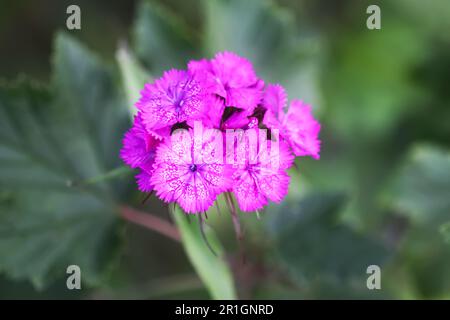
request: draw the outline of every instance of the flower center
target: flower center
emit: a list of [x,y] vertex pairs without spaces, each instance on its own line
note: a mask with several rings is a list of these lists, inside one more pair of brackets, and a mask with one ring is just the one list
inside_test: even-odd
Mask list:
[[189,170],[193,172],[196,172],[197,170],[197,165],[196,164],[192,164],[189,166]]

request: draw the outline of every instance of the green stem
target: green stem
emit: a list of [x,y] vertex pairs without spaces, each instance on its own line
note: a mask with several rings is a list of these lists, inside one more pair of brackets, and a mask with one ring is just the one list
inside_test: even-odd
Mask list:
[[104,174],[93,177],[82,181],[80,185],[90,185],[109,180],[125,175],[131,174],[134,171],[130,168],[125,166],[120,166]]
[[195,219],[191,219],[190,224],[181,209],[176,205],[173,211],[174,220],[177,226],[181,236],[181,241],[185,251],[191,263],[213,299],[237,299],[236,294],[233,277],[228,264],[224,257],[224,250],[215,234],[213,230],[209,228],[205,229],[205,235],[217,254],[217,256],[210,251],[205,243],[200,230],[199,222]]

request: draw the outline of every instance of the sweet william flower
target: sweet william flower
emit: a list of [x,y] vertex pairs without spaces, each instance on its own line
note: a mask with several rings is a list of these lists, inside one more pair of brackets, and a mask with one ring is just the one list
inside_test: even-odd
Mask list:
[[194,213],[205,212],[214,202],[218,194],[230,188],[231,182],[231,174],[230,167],[224,163],[222,152],[216,148],[222,144],[221,133],[213,134],[205,129],[203,133],[194,135],[194,130],[177,130],[173,135],[158,147],[151,182],[159,198],[166,202],[176,202],[188,213]]
[[152,171],[154,170],[148,171],[145,169],[141,169],[141,171],[135,176],[138,187],[139,190],[146,193],[153,191],[153,186],[151,181]]
[[209,94],[206,86],[201,83],[201,81],[190,73],[186,71],[172,69],[165,72],[161,78],[150,84],[146,84],[144,88],[141,92],[141,98],[136,104],[142,115],[142,121],[146,128],[150,132],[155,132],[159,137],[161,130],[167,134],[167,128],[177,123],[181,123],[185,121],[200,118],[205,110]]
[[273,114],[273,115],[277,115],[283,112],[286,106],[287,102],[287,94],[285,90],[281,85],[277,84],[269,84],[266,89],[264,93],[262,104],[267,110],[269,112]]
[[267,109],[262,122],[270,128],[276,128],[280,130],[281,136],[287,140],[296,156],[310,156],[316,159],[320,159],[320,141],[318,137],[320,130],[320,123],[313,118],[311,107],[300,100],[293,100],[290,105],[286,113],[287,96],[283,87],[279,85],[269,85],[265,92],[262,105]]
[[295,155],[300,156],[310,156],[316,159],[320,159],[320,141],[318,137],[320,130],[320,124],[312,115],[312,111],[310,106],[299,100],[293,100],[290,105],[290,107],[284,119],[285,126],[287,127],[286,134],[287,138],[290,142]]
[[257,77],[252,65],[248,60],[231,52],[220,52],[210,61],[204,59],[199,61],[191,61],[188,65],[189,70],[203,79],[212,92],[224,99],[225,106],[230,107],[234,107],[242,109],[249,115],[260,101],[262,97],[262,90],[265,83]]
[[160,142],[156,137],[147,132],[142,122],[141,114],[137,114],[134,119],[133,127],[126,132],[123,141],[123,146],[120,152],[121,157],[126,164],[133,168],[140,168],[140,172],[136,177],[139,189],[144,192],[150,192],[152,188],[149,177],[150,177],[153,170],[152,167],[156,153],[156,149]]
[[125,134],[123,140],[123,146],[120,152],[121,157],[125,163],[129,165],[132,168],[137,168],[153,161],[155,154],[157,145],[159,144],[159,140],[147,132],[142,122],[141,114],[139,113],[135,116],[133,126]]
[[244,134],[236,138],[235,155],[235,169],[233,175],[233,186],[232,190],[242,211],[256,211],[262,209],[270,200],[278,203],[287,195],[290,178],[286,170],[292,166],[294,159],[292,153],[287,145],[284,141],[275,141],[267,140],[264,135],[265,131],[261,131],[256,129],[250,129],[245,132],[248,133],[254,131],[253,140],[258,143],[252,143],[249,135]]
[[[264,82],[257,77],[250,62],[246,59],[230,52],[221,52],[210,60],[189,61],[188,71],[172,70],[165,72],[161,78],[146,84],[136,105],[139,110],[132,127],[124,136],[121,157],[126,164],[139,170],[136,178],[139,191],[153,192],[164,201],[179,204],[187,213],[201,213],[207,211],[220,193],[227,192],[226,197],[234,223],[237,216],[233,200],[229,193],[233,193],[242,211],[256,211],[262,209],[269,201],[280,202],[287,194],[290,180],[287,170],[293,165],[294,155],[319,158],[320,144],[318,137],[320,125],[312,115],[310,106],[299,100],[293,100],[287,110],[287,94],[281,85],[268,85],[263,92]],[[230,132],[236,132],[236,128],[239,133],[230,147],[226,141]],[[248,140],[253,132],[257,135],[257,142]],[[229,162],[229,147],[233,152]]]

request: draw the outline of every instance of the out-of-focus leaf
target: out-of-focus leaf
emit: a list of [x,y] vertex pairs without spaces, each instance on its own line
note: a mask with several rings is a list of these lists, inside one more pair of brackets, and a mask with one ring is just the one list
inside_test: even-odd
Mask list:
[[435,0],[429,3],[425,3],[419,0],[401,0],[391,3],[395,8],[411,19],[410,23],[415,26],[414,27],[415,32],[432,34],[435,37],[440,37],[449,39],[448,33],[441,31],[450,29],[450,6],[447,0]]
[[448,222],[441,225],[440,230],[441,234],[443,235],[444,239],[447,243],[450,243],[450,222]]
[[287,38],[289,35],[287,27],[291,25],[292,20],[292,16],[285,11],[274,5],[271,1],[263,0],[255,0],[243,1],[233,0],[229,1],[221,0],[203,0],[205,15],[205,47],[210,54],[214,54],[218,51],[230,50],[247,57],[258,66],[270,60],[277,64],[277,61],[272,60],[277,54],[281,54],[286,45]]
[[405,281],[410,288],[409,293],[415,299],[448,299],[448,289],[450,285],[450,275],[448,271],[450,267],[450,252],[448,244],[443,241],[442,235],[437,232],[436,228],[428,228],[423,225],[416,225],[411,228],[405,238],[403,244],[396,260],[396,268],[402,268],[403,277],[408,277],[405,279],[398,279],[398,275],[390,276],[388,287],[395,289],[403,286],[396,282]]
[[433,226],[437,226],[450,220],[450,151],[429,145],[418,145],[413,148],[408,157],[404,166],[395,178],[386,193],[387,200],[389,204],[401,213],[408,215],[413,221],[419,224],[427,224]]
[[325,88],[327,104],[329,108],[329,124],[347,139],[351,141],[366,139],[377,139],[387,135],[403,114],[413,111],[415,99],[420,98],[421,91],[419,86],[415,84],[411,76],[414,70],[424,55],[426,45],[422,38],[409,26],[392,20],[384,19],[382,31],[378,32],[364,29],[354,33],[348,33],[336,41],[329,54],[330,58],[323,77]]
[[269,222],[269,228],[274,238],[277,251],[281,260],[296,279],[313,283],[318,279],[322,282],[325,278],[331,281],[359,279],[365,286],[366,270],[369,265],[382,265],[386,260],[388,253],[384,246],[375,240],[358,233],[349,227],[338,222],[337,214],[344,203],[345,197],[340,194],[317,194],[309,196],[296,203],[286,203],[270,214],[273,218]]
[[66,284],[66,274],[61,279],[57,279],[52,285],[43,290],[36,289],[29,281],[16,281],[8,279],[3,276],[0,276],[0,300],[11,300],[28,299],[33,300],[54,299],[58,300],[75,299],[82,299],[88,297],[92,292],[91,290],[87,290],[87,288],[83,288],[83,290],[68,290]]
[[213,299],[236,299],[235,289],[232,275],[228,266],[224,258],[223,250],[219,241],[211,229],[205,230],[207,239],[215,253],[211,252],[201,234],[199,223],[195,218],[198,218],[193,216],[189,222],[180,208],[176,207],[174,211],[174,217],[182,238],[182,243],[187,254],[191,262],[199,276],[209,291]]
[[50,281],[65,275],[67,266],[74,264],[80,266],[84,284],[98,285],[103,279],[113,256],[117,251],[117,239],[118,223],[115,200],[120,197],[125,186],[122,180],[120,187],[102,182],[94,184],[83,184],[90,178],[103,175],[117,166],[120,162],[118,154],[121,137],[128,122],[127,110],[121,106],[122,102],[113,85],[111,72],[102,65],[93,55],[74,40],[64,35],[59,35],[56,40],[54,60],[54,77],[50,91],[25,82],[18,83],[16,87],[0,88],[0,270],[15,279],[31,279],[36,287],[46,287]]
[[[445,299],[448,295],[448,290],[450,279],[448,271],[450,264],[450,251],[445,241],[449,241],[448,222],[450,218],[450,153],[446,150],[435,146],[424,144],[420,144],[413,147],[407,156],[405,162],[384,193],[384,200],[388,207],[411,219],[410,229],[404,237],[395,268],[401,277],[405,277],[408,290],[400,293],[410,298],[423,299]],[[394,291],[403,286],[391,283],[399,277],[395,275],[392,279],[389,286]]]
[[160,4],[153,1],[142,1],[137,11],[137,18],[133,28],[134,42],[136,50],[138,56],[145,64],[149,68],[153,75],[159,75],[164,70],[175,68],[184,68],[189,58],[192,57],[194,50],[194,38],[187,25],[177,16]]
[[131,118],[133,119],[135,114],[137,113],[137,108],[133,105],[140,99],[140,92],[143,88],[145,83],[151,81],[150,75],[146,72],[133,55],[125,46],[121,46],[116,53],[116,58],[121,72],[122,82],[123,87],[128,99],[128,107]]
[[318,89],[318,62],[321,56],[320,51],[321,43],[316,33],[298,32],[293,14],[286,9],[279,6],[271,0],[250,0],[246,1],[234,0],[202,0],[205,14],[204,39],[204,45],[209,57],[220,51],[232,51],[251,60],[255,67],[257,74],[264,78],[265,82],[274,82],[282,84],[290,95],[290,99],[300,98],[316,107],[320,100]]
[[341,193],[319,193],[321,194],[308,195],[302,202],[291,198],[289,202],[284,202],[281,206],[277,205],[273,205],[269,208],[275,213],[270,213],[270,218],[267,225],[271,233],[276,236],[283,234],[287,229],[295,227],[297,223],[305,225],[312,222],[321,222],[325,224],[333,223],[337,218],[339,212],[346,202],[346,196]]

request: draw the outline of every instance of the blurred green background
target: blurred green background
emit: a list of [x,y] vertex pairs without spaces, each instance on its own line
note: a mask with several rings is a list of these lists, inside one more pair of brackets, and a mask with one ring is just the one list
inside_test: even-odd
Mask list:
[[[122,164],[118,156],[121,138],[129,124],[127,91],[116,54],[119,43],[125,44],[150,76],[159,77],[164,69],[181,68],[192,58],[211,57],[218,51],[231,50],[252,60],[259,76],[286,87],[290,99],[299,98],[311,104],[322,125],[322,148],[320,161],[298,157],[288,197],[282,205],[270,205],[258,221],[254,214],[239,214],[246,234],[241,244],[236,241],[230,216],[222,203],[222,215],[212,208],[207,222],[221,240],[239,298],[290,299],[356,298],[367,299],[450,299],[450,3],[446,0],[399,0],[395,1],[231,0],[107,1],[1,0],[0,11],[0,298],[95,298],[210,298],[209,294],[179,243],[122,219],[115,213],[124,203],[169,221],[168,208],[153,196],[142,206],[143,194],[137,193],[131,172],[110,174]],[[67,291],[65,267],[76,263],[82,268],[82,291]],[[82,30],[66,31],[66,7],[71,4],[80,5]],[[381,30],[366,29],[366,8],[372,3],[381,7]],[[381,266],[381,290],[366,289],[366,267],[372,264]]]

